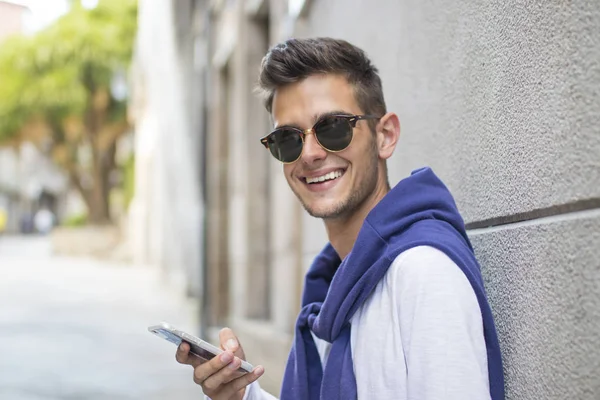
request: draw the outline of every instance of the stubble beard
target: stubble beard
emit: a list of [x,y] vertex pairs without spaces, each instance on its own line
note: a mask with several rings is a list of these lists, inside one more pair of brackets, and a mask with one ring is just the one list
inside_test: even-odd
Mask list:
[[325,219],[345,219],[351,217],[365,202],[369,196],[373,194],[377,186],[378,174],[378,158],[374,139],[369,152],[369,162],[364,172],[365,172],[361,181],[357,182],[356,187],[351,188],[350,194],[346,197],[337,201],[338,202],[328,209],[320,210],[311,207],[299,196],[297,192],[295,194],[309,215],[316,218]]

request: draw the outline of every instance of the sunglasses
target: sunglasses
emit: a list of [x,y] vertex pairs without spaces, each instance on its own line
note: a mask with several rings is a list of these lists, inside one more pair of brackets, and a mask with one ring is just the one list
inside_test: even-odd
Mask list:
[[318,120],[311,129],[303,130],[298,128],[285,126],[277,129],[259,140],[267,148],[276,159],[286,164],[295,162],[299,159],[303,151],[305,136],[311,132],[315,135],[315,139],[322,148],[330,152],[339,152],[348,148],[353,139],[353,130],[359,120],[376,119],[381,118],[373,115],[328,115]]

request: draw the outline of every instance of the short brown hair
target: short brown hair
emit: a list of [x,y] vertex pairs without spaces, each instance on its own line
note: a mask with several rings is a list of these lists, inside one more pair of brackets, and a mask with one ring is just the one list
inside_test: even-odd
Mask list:
[[310,38],[308,39],[290,39],[271,48],[262,60],[258,83],[259,92],[264,96],[265,106],[270,113],[272,109],[272,104],[275,92],[279,88],[288,84],[300,81],[312,75],[319,74],[338,74],[344,76],[354,88],[357,103],[364,113],[382,116],[386,113],[386,108],[383,94],[382,83],[377,70],[363,50],[343,40],[328,38]]

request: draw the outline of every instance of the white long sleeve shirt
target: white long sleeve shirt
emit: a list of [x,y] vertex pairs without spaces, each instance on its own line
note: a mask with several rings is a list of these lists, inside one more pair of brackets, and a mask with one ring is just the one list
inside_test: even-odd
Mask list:
[[[405,251],[396,258],[372,294],[351,319],[351,350],[357,387],[358,399],[431,400],[481,400],[490,399],[486,349],[483,331],[482,317],[475,293],[465,275],[453,261],[442,252],[430,246],[420,246]],[[261,389],[257,381],[247,387],[244,400],[272,400],[277,399]],[[331,344],[314,336],[322,364],[326,364]]]

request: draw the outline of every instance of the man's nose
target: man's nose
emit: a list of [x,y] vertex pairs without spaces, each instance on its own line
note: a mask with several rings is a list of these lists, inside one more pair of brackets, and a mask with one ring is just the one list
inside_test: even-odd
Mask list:
[[305,135],[304,140],[302,155],[302,161],[308,164],[311,164],[315,162],[323,159],[327,156],[327,152],[321,146],[318,142],[316,138],[313,129],[307,131]]

